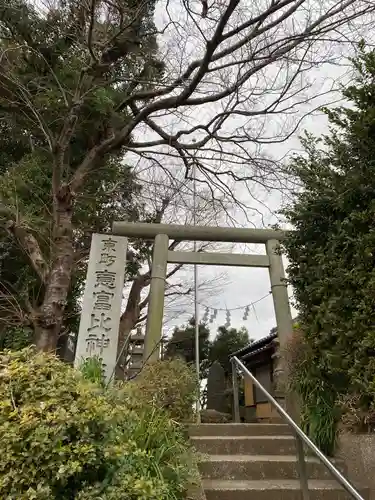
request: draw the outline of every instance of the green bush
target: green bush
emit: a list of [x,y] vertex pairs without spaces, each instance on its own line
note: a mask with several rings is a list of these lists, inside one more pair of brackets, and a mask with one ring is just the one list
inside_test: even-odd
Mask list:
[[337,403],[337,394],[321,372],[316,358],[313,351],[304,338],[300,328],[295,328],[293,334],[285,349],[284,355],[287,362],[288,379],[289,387],[299,397],[300,415],[300,422],[302,429],[326,455],[333,456],[336,444],[337,433],[340,416],[340,412]]
[[0,350],[10,349],[13,350],[20,350],[29,346],[32,344],[33,332],[31,328],[19,326],[14,327],[7,327],[3,329],[0,333]]
[[361,406],[361,394],[349,394],[339,397],[339,403],[342,415],[341,418],[341,429],[347,431],[355,433],[375,433],[375,405],[373,402],[368,408],[364,409]]
[[124,397],[129,399],[134,407],[145,406],[164,409],[172,418],[178,422],[187,422],[192,421],[194,414],[194,405],[198,396],[198,388],[197,377],[194,369],[181,359],[177,359],[159,361],[145,366],[141,373],[137,376],[135,380],[124,385],[123,390]]
[[79,369],[82,374],[84,379],[88,381],[98,385],[103,388],[106,386],[105,374],[104,373],[103,364],[101,359],[97,356],[87,358],[80,363]]
[[[300,380],[308,383],[300,394],[313,411],[316,405],[327,417],[325,428],[331,424],[330,434],[334,435],[337,415],[343,409],[346,417],[350,414],[367,426],[372,421],[375,404],[375,204],[375,51],[361,44],[353,63],[353,79],[342,95],[349,106],[326,110],[330,126],[328,135],[317,138],[307,133],[302,141],[303,153],[295,156],[289,164],[290,173],[299,187],[293,200],[284,212],[288,223],[295,229],[287,233],[284,245],[289,263],[288,271],[289,283],[293,289],[295,302],[303,328],[303,337],[310,350],[310,364],[303,364]],[[338,400],[349,401],[348,408]]]
[[129,446],[128,452],[122,456],[117,465],[116,470],[105,488],[103,497],[103,482],[99,481],[87,490],[82,492],[77,496],[77,500],[90,500],[100,498],[107,500],[167,500],[173,500],[184,499],[188,487],[197,481],[195,456],[192,454],[181,429],[164,413],[155,408],[151,409],[145,407],[133,414],[131,418],[123,421],[123,430]]
[[180,427],[162,410],[139,405],[134,411],[126,406],[127,400],[118,398],[115,392],[107,391],[84,380],[82,374],[59,361],[56,357],[33,352],[32,348],[17,352],[5,352],[0,354],[0,437],[2,453],[0,464],[0,499],[5,500],[56,500],[120,500],[183,499],[193,468],[193,459]]
[[[120,477],[116,479],[117,487],[123,489],[125,483],[127,490],[134,495],[126,498],[134,499],[143,498],[139,496],[139,486],[134,486],[134,477],[139,485],[146,485],[146,499],[170,499],[185,498],[185,492],[188,486],[195,482],[195,458],[188,445],[182,427],[169,418],[166,413],[157,409],[146,406],[136,412],[136,417],[124,423],[126,427],[125,432],[129,439],[136,444],[135,452],[124,457],[119,469]],[[149,494],[151,486],[155,490]]]

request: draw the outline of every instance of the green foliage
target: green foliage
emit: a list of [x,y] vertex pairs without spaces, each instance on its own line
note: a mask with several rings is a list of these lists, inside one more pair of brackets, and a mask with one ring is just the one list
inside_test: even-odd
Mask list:
[[29,139],[26,134],[19,130],[17,131],[8,123],[3,119],[0,124],[0,175],[2,175],[8,170],[10,165],[14,162],[17,162],[22,159],[23,155],[28,153],[30,150],[30,146]]
[[[180,327],[175,327],[175,328],[171,337],[165,345],[164,356],[167,358],[180,357],[185,360],[186,363],[193,363],[195,360],[195,318],[191,318],[187,324]],[[209,338],[210,332],[208,328],[204,323],[199,323],[199,354],[200,360],[204,360],[208,359],[210,344]]]
[[219,361],[225,371],[227,377],[231,375],[232,369],[230,359],[230,355],[250,344],[251,341],[247,330],[244,326],[238,330],[235,328],[227,328],[221,325],[218,329],[218,334],[212,342],[209,351],[209,358],[210,362]]
[[0,358],[1,393],[0,432],[2,447],[2,459],[0,465],[0,496],[5,499],[28,498],[71,498],[86,485],[106,478],[117,461],[119,454],[126,452],[126,447],[118,446],[115,423],[122,417],[117,408],[112,407],[92,386],[82,382],[76,373],[69,367],[59,362],[56,358],[35,354],[30,349],[18,352],[4,352]]
[[[118,4],[119,11],[105,3],[93,4],[94,12],[73,0],[59,0],[50,5],[34,4],[25,0],[0,0],[0,49],[2,64],[0,79],[0,260],[0,326],[17,323],[21,327],[33,325],[40,314],[40,307],[45,298],[46,283],[54,273],[43,279],[35,270],[36,266],[23,242],[11,229],[13,224],[33,238],[50,272],[61,241],[55,241],[58,212],[54,203],[52,177],[57,171],[58,142],[63,134],[64,121],[78,101],[82,103],[73,114],[72,133],[62,158],[62,172],[54,178],[59,180],[58,192],[66,190],[83,159],[115,129],[127,125],[129,117],[127,109],[117,109],[125,96],[134,89],[132,79],[142,73],[142,81],[157,81],[163,70],[163,64],[156,59],[157,47],[153,22],[154,1],[143,2],[141,8],[132,1],[123,1]],[[72,193],[72,240],[74,267],[67,278],[68,296],[60,301],[65,305],[62,331],[77,332],[78,298],[82,291],[91,234],[95,232],[108,232],[115,219],[138,220],[146,214],[142,203],[138,202],[140,187],[131,169],[123,160],[124,150],[118,148],[99,158],[76,192]],[[105,69],[89,72],[93,51],[104,51],[104,47],[117,55]],[[136,273],[144,254],[141,250],[140,259],[129,260],[127,271],[131,277]],[[89,48],[87,33],[92,19],[93,37]],[[148,84],[136,83],[137,91],[148,88]],[[126,51],[121,35],[127,38]]]
[[130,401],[117,396],[121,393],[110,390],[106,391],[84,380],[81,374],[59,361],[56,357],[33,352],[30,348],[19,352],[6,351],[0,355],[0,437],[2,445],[2,459],[0,463],[0,497],[5,500],[49,500],[53,499],[68,500],[74,499],[86,500],[155,499],[174,500],[183,499],[191,478],[194,462],[181,428],[160,408],[138,405],[135,410],[126,405]]
[[103,370],[103,365],[101,360],[99,356],[92,356],[94,357],[87,358],[80,364],[79,368],[85,380],[89,381],[96,384],[101,387],[105,388],[105,378]]
[[[212,342],[209,338],[210,336],[210,330],[206,324],[202,323],[199,326],[200,364],[201,378],[206,378],[209,366],[215,361],[219,361],[223,367],[227,376],[229,376],[231,372],[230,355],[252,342],[249,338],[248,331],[243,327],[238,330],[234,328],[227,329],[225,326],[219,326],[217,335]],[[166,344],[164,353],[166,358],[180,357],[188,363],[195,363],[195,321],[192,317],[187,324],[175,328],[171,337]]]
[[[184,499],[187,488],[196,481],[195,458],[189,448],[182,429],[163,412],[156,408],[138,404],[136,411],[132,411],[128,418],[123,420],[121,439],[126,439],[128,444],[128,451],[121,456],[103,492],[103,481],[98,481],[91,487],[76,496],[81,500],[93,500],[100,497],[106,500],[121,500],[125,498],[131,500],[152,500],[156,499],[167,500],[173,500]],[[128,404],[129,400],[111,398],[115,405],[123,405],[124,401]]]
[[340,397],[339,402],[341,413],[341,425],[345,430],[356,433],[371,433],[375,432],[375,403],[370,404],[369,407],[365,408],[361,405],[361,394],[346,394]]
[[311,348],[304,338],[300,330],[295,330],[292,338],[288,344],[286,350],[285,355],[288,362],[288,377],[289,387],[299,395],[300,403],[300,423],[303,431],[312,438],[317,446],[328,456],[333,456],[336,443],[336,439],[340,413],[336,403],[337,395],[335,390],[319,368],[319,357],[315,356]]
[[[73,218],[74,251],[76,258],[76,263],[69,293],[64,325],[71,332],[77,331],[79,309],[77,301],[81,293],[86,271],[86,259],[79,258],[87,256],[93,232],[107,232],[110,228],[113,220],[125,217],[131,220],[140,217],[135,197],[140,189],[128,166],[123,165],[121,158],[110,159],[95,172],[86,183],[84,192],[77,198]],[[26,231],[30,229],[37,237],[40,249],[46,259],[50,260],[52,222],[50,210],[52,202],[51,193],[51,170],[49,166],[50,160],[44,155],[39,157],[35,153],[26,155],[4,175],[0,179],[0,201],[13,211],[22,213],[22,225]],[[37,307],[43,299],[45,289],[30,263],[28,256],[16,241],[0,229],[0,240],[3,244],[3,264],[0,270],[0,304],[9,311],[15,300],[25,313],[23,317],[27,319],[27,300]],[[128,264],[128,274],[132,276],[138,270],[139,264],[136,260]],[[18,307],[13,306],[13,310],[18,313]]]
[[[360,394],[356,404],[364,411],[373,409],[375,394],[375,311],[374,307],[375,283],[375,51],[367,52],[362,48],[354,63],[357,73],[355,82],[342,93],[351,103],[351,107],[327,111],[331,126],[330,135],[319,140],[307,135],[303,141],[305,154],[295,158],[291,165],[291,172],[302,185],[303,190],[296,195],[295,202],[284,212],[288,220],[297,230],[289,234],[285,247],[290,264],[288,272],[294,291],[305,341],[308,347],[308,360],[299,366],[299,389],[308,412],[307,417],[311,426],[314,405],[319,405],[319,412],[327,404],[330,409],[330,433],[334,432],[337,397],[347,394]],[[310,433],[316,439],[321,431],[315,430]]]
[[176,359],[166,360],[160,361],[146,365],[138,376],[132,381],[124,385],[124,397],[130,399],[132,407],[145,406],[164,409],[176,422],[183,422],[192,421],[194,409],[194,404],[197,400],[198,390],[197,378],[194,369],[181,359]]
[[6,327],[0,334],[0,350],[20,350],[29,346],[32,342],[32,329],[27,327]]
[[183,428],[157,407],[145,404],[138,408],[135,417],[124,423],[126,435],[130,441],[136,444],[135,453],[124,457],[118,470],[119,476],[116,480],[120,488],[118,492],[120,496],[114,497],[120,499],[123,491],[128,491],[131,495],[125,497],[136,500],[140,498],[151,499],[159,498],[167,500],[185,498],[185,489],[196,480],[194,468],[195,458],[189,447]]

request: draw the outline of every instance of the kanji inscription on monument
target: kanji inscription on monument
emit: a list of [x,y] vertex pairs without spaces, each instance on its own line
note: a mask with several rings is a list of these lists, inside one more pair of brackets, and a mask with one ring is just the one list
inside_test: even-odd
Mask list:
[[75,368],[79,366],[85,359],[96,356],[101,359],[106,379],[109,380],[115,369],[123,288],[126,262],[127,238],[100,234],[93,234],[92,239],[82,309],[75,359]]

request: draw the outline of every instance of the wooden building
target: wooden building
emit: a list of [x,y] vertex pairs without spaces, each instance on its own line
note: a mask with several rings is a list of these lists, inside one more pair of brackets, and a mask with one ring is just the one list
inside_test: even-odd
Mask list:
[[[233,354],[239,358],[271,395],[274,395],[273,375],[274,371],[275,356],[277,353],[278,345],[276,328],[273,328],[268,336],[252,343]],[[242,413],[246,422],[256,421],[268,421],[275,420],[280,418],[260,390],[255,387],[248,377],[244,377],[244,391],[245,409]]]

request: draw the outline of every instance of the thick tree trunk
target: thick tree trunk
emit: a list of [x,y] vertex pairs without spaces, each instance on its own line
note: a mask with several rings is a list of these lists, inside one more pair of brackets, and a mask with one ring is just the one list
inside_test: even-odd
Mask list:
[[126,308],[120,319],[118,347],[118,355],[120,353],[126,339],[131,330],[135,327],[140,315],[141,295],[142,290],[148,284],[149,280],[148,274],[137,276],[133,282],[130,290]]
[[134,327],[136,323],[135,315],[136,316],[134,309],[133,311],[125,311],[120,320],[118,345],[117,352],[117,357],[118,361],[116,367],[116,380],[124,380],[124,369],[126,359],[127,351],[127,347],[124,345],[129,334]]
[[120,320],[119,331],[119,336],[117,353],[120,354],[126,340],[130,332],[134,328],[139,317],[139,310],[136,304],[134,307],[130,308],[127,306]]
[[72,223],[72,201],[68,186],[65,189],[60,191],[59,196],[54,200],[55,214],[55,223],[53,243],[51,268],[46,285],[43,303],[40,307],[35,316],[34,327],[35,330],[34,339],[37,349],[44,352],[49,351],[55,352],[61,330],[66,303],[70,285],[73,266],[73,249],[72,238],[73,234]]

